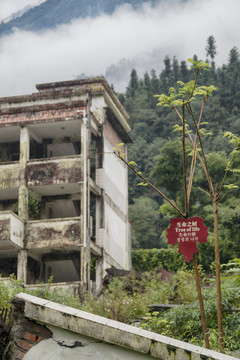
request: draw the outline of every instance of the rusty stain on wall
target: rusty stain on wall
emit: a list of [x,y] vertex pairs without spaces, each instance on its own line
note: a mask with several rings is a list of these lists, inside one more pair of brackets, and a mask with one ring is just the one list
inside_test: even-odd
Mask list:
[[0,227],[1,237],[1,241],[8,241],[10,237],[10,219],[6,220],[0,220]]
[[77,183],[80,181],[81,177],[80,157],[76,157],[75,159],[62,159],[53,161],[49,160],[44,160],[40,162],[32,163],[28,163],[27,168],[27,172],[28,186],[41,185],[48,185],[62,183]]
[[18,164],[8,164],[10,165],[5,165],[1,166],[1,176],[0,189],[6,189],[17,188],[19,185],[19,171],[20,169]]
[[53,246],[56,248],[62,248],[67,245],[76,247],[80,242],[80,218],[76,218],[75,220],[60,219],[56,220],[34,221],[28,223],[27,228],[27,249],[44,248],[48,248]]

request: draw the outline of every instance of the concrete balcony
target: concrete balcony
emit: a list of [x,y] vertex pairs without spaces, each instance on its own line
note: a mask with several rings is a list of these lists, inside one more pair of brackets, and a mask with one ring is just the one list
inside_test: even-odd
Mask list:
[[73,217],[75,218],[54,219],[31,221],[28,222],[26,226],[26,249],[33,250],[39,253],[44,253],[50,250],[66,249],[67,251],[80,249],[81,243],[81,217]]
[[24,225],[22,221],[15,214],[11,212],[0,212],[0,251],[1,253],[5,252],[8,253],[12,251],[16,251],[18,249],[22,249],[23,247],[24,231]]
[[12,199],[17,197],[19,184],[19,162],[14,162],[16,163],[4,163],[0,165],[0,174],[1,172],[0,181],[0,200],[7,200]]
[[63,193],[75,193],[80,191],[79,184],[81,180],[81,155],[75,156],[67,156],[63,158],[54,158],[48,159],[32,160],[28,161],[27,168],[27,183],[28,187],[36,191],[42,195],[54,195],[61,194],[61,189],[66,191]]

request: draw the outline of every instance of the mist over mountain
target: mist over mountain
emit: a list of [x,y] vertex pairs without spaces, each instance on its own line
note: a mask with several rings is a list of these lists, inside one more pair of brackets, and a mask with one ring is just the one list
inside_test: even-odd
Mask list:
[[[13,14],[9,17],[9,21],[4,20],[0,25],[0,38],[15,32],[22,31],[37,33],[45,32],[49,30],[53,31],[62,25],[69,25],[75,21],[83,21],[89,19],[94,19],[100,16],[112,15],[118,9],[123,5],[127,11],[129,5],[129,10],[134,11],[140,10],[145,5],[152,8],[157,5],[162,4],[164,5],[176,2],[175,0],[168,1],[164,0],[87,0],[45,0],[47,1],[40,0],[40,4],[35,6],[29,5]],[[147,50],[138,56],[126,58],[124,57],[117,62],[108,64],[106,68],[102,73],[91,71],[91,73],[77,73],[72,75],[75,78],[104,75],[110,83],[115,85],[117,91],[124,91],[127,85],[131,71],[134,67],[138,69],[139,75],[143,75],[145,71],[158,67],[162,62],[164,55],[168,49],[163,49],[161,51],[155,49],[151,53]],[[192,0],[177,0],[179,4],[188,2]]]
[[[44,0],[3,0],[0,4],[1,21],[0,28],[0,96],[20,95],[24,93],[34,92],[36,83],[64,80],[69,80],[75,78],[105,75],[109,83],[113,85],[116,91],[124,92],[129,81],[132,69],[135,68],[139,77],[155,68],[157,77],[164,67],[164,59],[168,56],[172,59],[176,56],[180,62],[195,54],[201,59],[206,60],[206,40],[212,34],[216,39],[217,44],[216,67],[227,63],[230,49],[239,44],[240,25],[239,18],[240,4],[239,0],[202,0]],[[32,6],[27,11],[26,6]]]
[[19,16],[15,15],[14,18],[9,21],[0,24],[0,36],[1,36],[10,32],[15,28],[22,30],[32,31],[36,31],[56,28],[58,25],[70,23],[73,19],[80,18],[95,17],[103,13],[108,14],[112,14],[121,5],[128,4],[135,9],[139,8],[142,4],[147,2],[153,5],[157,2],[160,2],[164,0],[89,0],[47,0],[36,7],[30,7],[27,11],[19,12]]

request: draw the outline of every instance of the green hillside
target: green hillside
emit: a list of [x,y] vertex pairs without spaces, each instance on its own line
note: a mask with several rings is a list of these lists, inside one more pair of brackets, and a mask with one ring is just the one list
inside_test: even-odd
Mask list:
[[[127,91],[118,96],[129,113],[131,118],[133,144],[129,146],[128,159],[137,162],[139,170],[181,207],[184,201],[182,193],[183,186],[182,177],[181,141],[178,140],[179,135],[173,131],[173,126],[177,121],[176,114],[168,108],[156,106],[157,101],[152,95],[156,94],[167,93],[169,88],[176,85],[177,80],[190,81],[194,75],[193,70],[188,66],[186,61],[180,61],[176,58],[171,59],[166,56],[164,60],[164,70],[158,75],[154,69],[140,78],[135,70],[132,71]],[[217,89],[207,103],[204,112],[204,121],[208,122],[207,129],[213,135],[205,137],[205,145],[210,172],[216,185],[221,178],[227,165],[227,157],[232,148],[228,141],[223,137],[225,130],[240,135],[240,58],[238,50],[235,46],[230,52],[227,64],[217,68],[214,61],[214,57],[208,56],[211,66],[209,70],[199,74],[199,85],[214,85]],[[159,196],[147,187],[137,186],[140,179],[130,172],[129,177],[130,199],[130,219],[132,223],[132,230],[133,246],[139,248],[166,247],[165,231],[169,223],[169,218],[177,215],[172,212]],[[240,189],[235,189],[230,191],[219,207],[221,250],[222,261],[226,262],[231,258],[239,256],[240,252]],[[191,203],[190,216],[200,216],[206,219],[205,223],[209,226],[209,243],[201,246],[201,255],[205,268],[209,267],[214,255],[213,247],[212,208],[208,198],[197,187],[207,188],[206,180],[200,166],[196,171]],[[230,174],[228,180],[240,186],[240,174]],[[240,169],[240,157],[238,153],[234,166]],[[200,104],[196,103],[195,110],[200,112]]]

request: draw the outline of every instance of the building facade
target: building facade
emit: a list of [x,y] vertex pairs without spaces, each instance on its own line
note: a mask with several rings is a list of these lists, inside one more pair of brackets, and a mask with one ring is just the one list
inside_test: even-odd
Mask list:
[[[120,143],[130,143],[128,115],[103,77],[97,78],[51,83],[37,85],[37,93],[0,99],[0,273],[4,278],[13,273],[27,285],[46,283],[51,276],[54,283],[75,283],[85,290],[90,290],[93,280],[97,292],[101,287],[106,268],[112,267],[129,270],[131,266],[130,253],[130,238],[128,218],[128,187],[126,166],[114,156],[113,147]],[[123,152],[127,152],[125,144]]]

